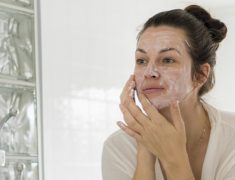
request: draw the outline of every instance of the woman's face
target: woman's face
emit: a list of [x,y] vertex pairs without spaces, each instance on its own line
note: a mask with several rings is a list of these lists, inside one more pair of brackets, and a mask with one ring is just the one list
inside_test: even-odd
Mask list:
[[145,30],[140,37],[137,43],[137,47],[135,57],[136,62],[134,71],[136,84],[137,93],[141,92],[145,94],[150,101],[156,108],[160,109],[169,106],[171,102],[176,100],[181,101],[193,90],[193,84],[191,76],[191,66],[192,60],[188,52],[189,45],[185,34],[183,30],[176,28],[168,26],[160,26],[156,27],[150,27]]

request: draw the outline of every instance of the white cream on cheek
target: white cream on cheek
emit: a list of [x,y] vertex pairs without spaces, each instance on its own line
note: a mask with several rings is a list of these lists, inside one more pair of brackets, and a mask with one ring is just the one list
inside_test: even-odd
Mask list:
[[137,66],[135,69],[135,76],[136,86],[137,92],[141,92],[143,84],[147,82],[146,77],[148,75],[153,75],[157,78],[155,78],[150,81],[155,81],[157,85],[166,87],[164,93],[154,96],[147,96],[150,101],[156,108],[160,109],[169,106],[171,102],[176,100],[181,101],[190,93],[193,88],[191,78],[191,64],[188,58],[187,61],[180,64],[180,66],[170,67],[158,65],[155,60],[158,55],[159,50],[168,48],[173,47],[179,50],[183,53],[186,53],[185,45],[183,39],[179,37],[173,32],[163,32],[157,33],[155,32],[146,37],[143,37],[138,43],[138,47],[142,48],[148,52],[148,66],[139,68]]
[[[165,89],[164,93],[160,94],[160,95],[148,97],[150,101],[156,108],[160,109],[169,106],[171,102],[176,100],[181,101],[182,101],[187,94],[192,91],[192,86],[190,77],[191,77],[190,73],[187,68],[181,68],[183,69],[165,70],[159,70],[160,78],[155,80],[156,84],[160,86],[164,86],[166,88]],[[143,75],[143,72],[141,71],[136,70],[135,73],[135,77],[137,88],[136,86],[137,92],[141,92],[142,91],[142,87],[145,82],[145,79]]]

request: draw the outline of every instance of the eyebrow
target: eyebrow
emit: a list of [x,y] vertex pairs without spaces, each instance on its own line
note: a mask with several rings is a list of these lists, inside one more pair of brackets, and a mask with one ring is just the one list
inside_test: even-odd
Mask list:
[[[165,48],[160,50],[159,53],[163,53],[169,51],[175,51],[179,54],[181,55],[180,51],[177,49],[172,47],[170,48]],[[143,53],[146,54],[148,53],[143,49],[139,48],[138,48],[135,50]]]

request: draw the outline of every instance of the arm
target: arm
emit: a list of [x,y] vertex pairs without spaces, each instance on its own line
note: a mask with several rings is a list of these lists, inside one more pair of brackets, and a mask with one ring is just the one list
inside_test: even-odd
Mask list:
[[156,177],[155,172],[155,167],[156,157],[151,153],[143,146],[140,144],[138,145],[137,158],[137,164],[133,179],[134,180],[144,180],[142,179],[149,180],[155,180]]
[[162,163],[161,163],[164,170],[164,174],[167,180],[173,180],[177,179],[186,180],[195,180],[194,174],[193,174],[189,160],[188,155],[186,151],[182,150],[182,151],[177,153],[178,155],[172,157],[172,161],[170,162],[164,161],[164,159]]
[[[123,124],[119,126],[128,134],[136,139],[138,143],[142,144],[146,148],[154,154],[161,161],[162,167],[167,180],[173,180],[177,179],[186,180],[194,180],[195,178],[192,171],[188,156],[186,149],[186,139],[185,132],[182,120],[180,114],[175,114],[179,111],[178,107],[175,103],[175,105],[171,106],[171,111],[175,118],[175,126],[179,129],[172,129],[176,127],[174,127],[167,122],[166,124],[160,119],[161,117],[157,118],[158,122],[150,119],[139,119],[140,123],[133,124],[134,119],[125,107],[121,107],[123,112],[125,115],[125,121],[132,125],[132,128]],[[135,112],[136,116],[140,117],[144,115],[142,115]],[[140,128],[140,124],[144,124],[146,123],[145,127]],[[149,107],[147,111],[154,110]],[[136,111],[140,111],[137,108]]]
[[[159,112],[149,101],[144,94],[140,93],[138,95],[141,104],[145,112],[144,114],[141,109],[135,104],[133,97],[133,88],[136,87],[132,77],[130,77],[121,95],[121,101],[120,108],[123,114],[124,119],[127,125],[121,122],[118,123],[119,127],[123,129],[127,134],[136,139],[137,143],[143,146],[160,160],[166,176],[167,180],[175,179],[190,180],[194,180],[195,178],[192,171],[186,149],[186,136],[184,122],[181,116],[179,106],[177,102],[171,104],[170,107],[171,123],[162,115]],[[151,173],[154,168],[152,164],[149,168],[149,162],[145,160],[141,161],[145,158],[139,153],[138,161],[134,178],[136,180],[141,176],[146,174],[152,178],[155,176]]]
[[[120,97],[121,101],[120,108],[123,114],[124,119],[127,125],[121,122],[118,122],[119,127],[124,130],[127,134],[136,139],[137,143],[140,144],[159,159],[161,162],[165,177],[169,180],[181,179],[182,180],[194,180],[195,178],[192,172],[188,156],[186,149],[186,136],[184,122],[181,115],[178,103],[171,104],[170,109],[171,118],[172,123],[168,122],[168,120],[162,115],[157,110],[142,93],[138,93],[138,98],[145,112],[144,114],[141,109],[136,105],[133,98],[133,94],[135,83],[132,75],[127,82],[122,93]],[[138,153],[137,157],[138,161],[135,174],[133,180],[137,180],[144,176],[148,176],[152,180],[155,176],[153,172],[154,167],[150,159],[146,158],[142,153]]]

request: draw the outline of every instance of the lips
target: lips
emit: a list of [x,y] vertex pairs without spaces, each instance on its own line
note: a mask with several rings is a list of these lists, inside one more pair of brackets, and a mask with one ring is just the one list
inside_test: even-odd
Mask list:
[[142,92],[145,94],[158,93],[164,93],[162,92],[166,89],[164,87],[158,86],[156,87],[147,87],[143,88]]

